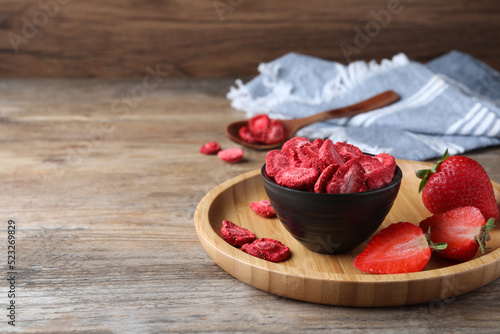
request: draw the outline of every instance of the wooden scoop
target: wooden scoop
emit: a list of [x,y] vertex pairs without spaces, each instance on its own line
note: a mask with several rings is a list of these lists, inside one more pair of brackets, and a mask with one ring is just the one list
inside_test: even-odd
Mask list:
[[284,126],[286,130],[287,139],[282,142],[273,144],[269,144],[249,143],[243,140],[239,135],[239,129],[243,126],[248,126],[248,120],[244,120],[231,123],[226,127],[225,132],[226,137],[232,141],[245,147],[261,150],[271,150],[279,147],[287,140],[293,137],[294,134],[300,129],[306,126],[314,123],[336,118],[346,117],[350,117],[389,105],[399,100],[398,94],[391,90],[389,90],[372,97],[368,99],[352,105],[319,113],[317,114],[302,118],[285,120],[279,120]]

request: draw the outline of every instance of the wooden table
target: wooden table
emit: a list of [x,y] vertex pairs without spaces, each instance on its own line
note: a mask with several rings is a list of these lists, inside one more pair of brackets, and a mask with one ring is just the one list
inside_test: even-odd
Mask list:
[[[500,280],[460,297],[423,305],[389,308],[349,308],[312,304],[283,298],[258,290],[235,279],[219,268],[203,249],[195,232],[193,213],[200,199],[216,185],[244,172],[259,168],[265,160],[265,153],[245,150],[245,160],[238,164],[227,164],[215,157],[198,154],[199,147],[206,141],[217,140],[226,148],[234,145],[223,136],[224,124],[243,118],[245,114],[231,109],[225,95],[233,79],[197,80],[158,78],[158,86],[140,79],[127,81],[32,79],[0,81],[1,147],[0,151],[2,188],[0,200],[1,240],[3,278],[0,287],[0,332],[14,330],[8,324],[9,272],[15,270],[15,331],[25,333],[65,333],[262,332],[279,332],[288,333],[321,331],[351,333],[379,332],[384,333],[490,333],[498,331]],[[500,183],[500,147],[495,147],[465,154],[482,163],[492,179]],[[15,221],[16,261],[13,270],[7,268],[8,220]]]

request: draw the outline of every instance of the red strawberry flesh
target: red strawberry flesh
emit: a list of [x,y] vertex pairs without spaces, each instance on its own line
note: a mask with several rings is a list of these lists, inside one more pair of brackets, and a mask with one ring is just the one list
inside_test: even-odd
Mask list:
[[358,269],[365,272],[377,274],[393,274],[415,272],[423,270],[430,260],[431,254],[431,249],[424,234],[420,228],[408,222],[402,222],[390,225],[374,235],[365,248],[354,260],[353,264]]
[[425,232],[429,231],[431,242],[436,243],[443,242],[448,244],[447,248],[437,253],[438,255],[458,261],[467,261],[473,258],[477,253],[479,246],[478,239],[482,238],[482,229],[486,222],[480,210],[474,207],[464,207],[456,208],[443,213],[437,214],[427,218],[420,222],[419,226]]

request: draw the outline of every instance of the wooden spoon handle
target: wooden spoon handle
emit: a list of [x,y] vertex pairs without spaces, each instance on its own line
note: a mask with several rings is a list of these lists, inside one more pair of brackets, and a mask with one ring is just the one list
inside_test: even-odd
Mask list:
[[336,118],[346,117],[350,117],[369,111],[389,105],[399,100],[398,94],[391,90],[389,90],[370,98],[355,104],[348,106],[323,112],[303,118],[292,120],[290,120],[289,131],[294,133],[303,127],[314,123]]

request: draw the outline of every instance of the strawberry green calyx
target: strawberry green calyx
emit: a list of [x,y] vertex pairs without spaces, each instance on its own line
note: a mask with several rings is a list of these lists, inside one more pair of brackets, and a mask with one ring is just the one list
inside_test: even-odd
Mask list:
[[496,227],[494,218],[490,218],[481,229],[480,235],[475,237],[480,247],[482,254],[484,254],[486,250],[486,249],[490,249],[492,247],[486,247],[485,242],[490,240],[490,237],[488,232],[492,229]]
[[430,176],[437,171],[438,167],[447,159],[449,158],[448,148],[443,155],[438,162],[437,162],[429,169],[418,170],[415,175],[422,180],[419,185],[419,194],[423,190]]
[[448,247],[448,244],[443,242],[436,243],[432,242],[430,235],[431,230],[430,226],[425,236],[430,248],[434,251],[440,252]]

